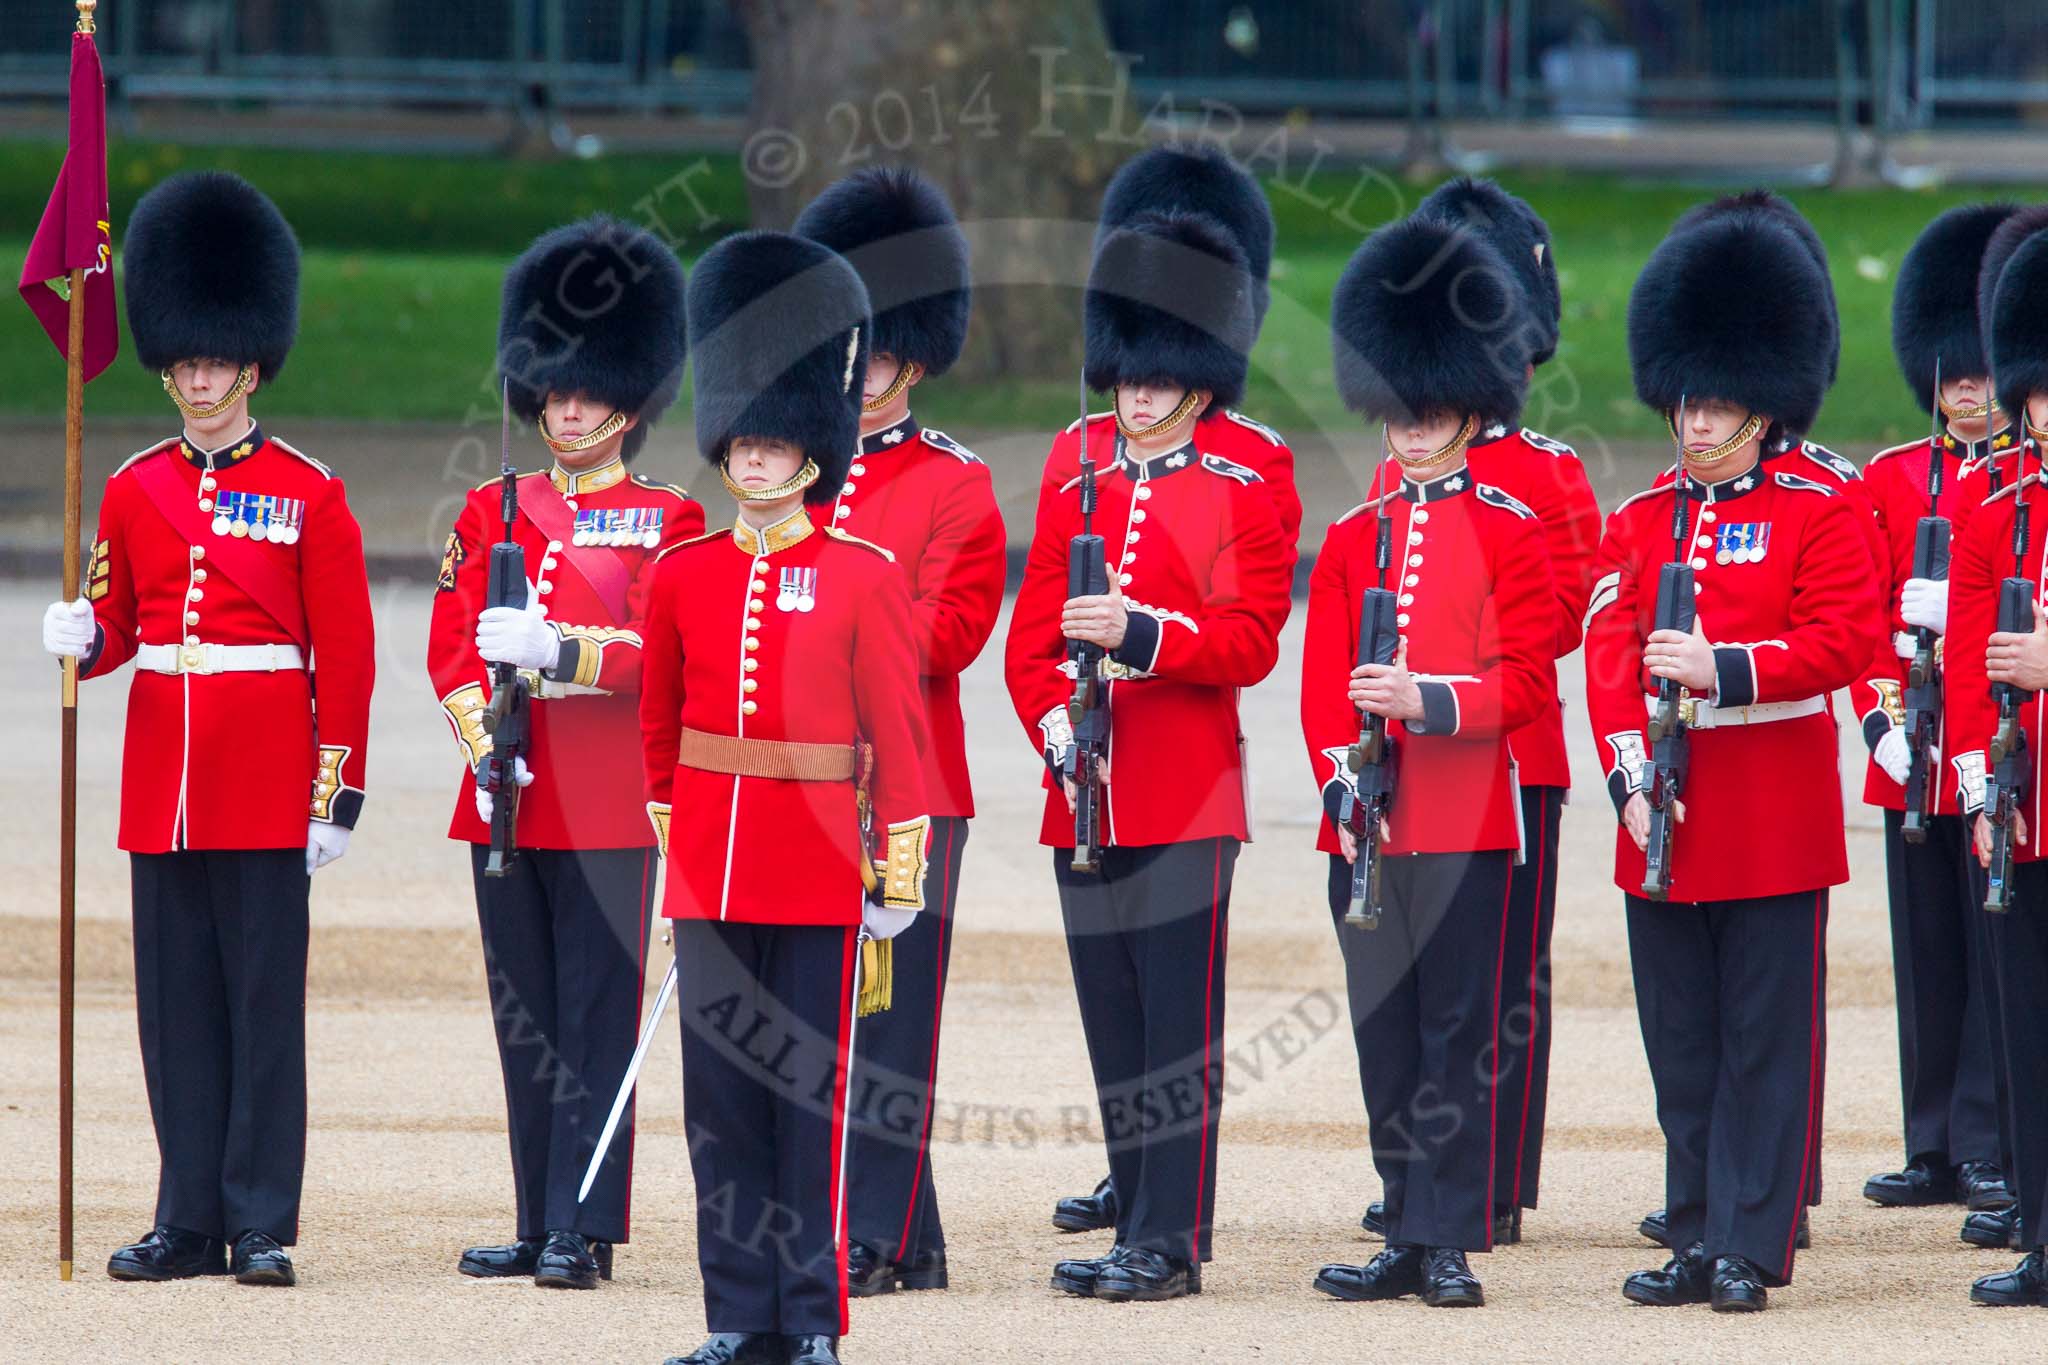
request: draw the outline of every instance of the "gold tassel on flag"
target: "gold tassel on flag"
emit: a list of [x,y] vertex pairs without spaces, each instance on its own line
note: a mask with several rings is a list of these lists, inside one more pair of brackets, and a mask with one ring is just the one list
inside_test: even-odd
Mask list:
[[890,1009],[892,1003],[893,981],[893,940],[878,940],[864,936],[861,940],[860,967],[861,973],[856,1016],[865,1017]]

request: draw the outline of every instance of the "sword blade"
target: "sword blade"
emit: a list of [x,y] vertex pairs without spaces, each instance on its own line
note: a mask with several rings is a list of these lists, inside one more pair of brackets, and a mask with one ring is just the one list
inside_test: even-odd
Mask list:
[[587,1198],[622,1119],[624,1110],[636,1088],[637,1078],[658,1026],[676,989],[678,977],[678,962],[672,959],[653,1005],[641,1030],[637,1044],[595,1148],[578,1193],[579,1204]]

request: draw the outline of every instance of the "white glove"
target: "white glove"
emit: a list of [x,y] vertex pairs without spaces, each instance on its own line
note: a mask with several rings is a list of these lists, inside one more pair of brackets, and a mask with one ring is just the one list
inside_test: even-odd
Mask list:
[[1910,756],[1910,751],[1903,727],[1893,726],[1882,735],[1873,750],[1873,760],[1895,782],[1903,785],[1908,775]]
[[871,902],[864,904],[862,919],[865,928],[872,939],[882,941],[893,938],[909,927],[915,920],[919,911],[877,906]]
[[1901,615],[1909,625],[1932,630],[1938,634],[1945,634],[1947,609],[1948,585],[1946,581],[1910,577],[1902,587],[1900,599]]
[[[492,820],[494,811],[494,797],[492,792],[482,786],[474,786],[476,806],[480,817],[487,825]],[[514,768],[514,780],[517,786],[524,788],[533,782],[534,776],[529,770],[523,757],[515,757]]]
[[318,869],[336,861],[346,852],[351,832],[348,828],[320,821],[310,821],[306,850],[306,868],[309,877]]
[[479,614],[476,632],[476,646],[481,657],[487,662],[509,664],[519,668],[544,669],[553,667],[559,659],[562,643],[561,636],[546,622],[546,608],[539,604],[530,582],[525,608],[498,607],[486,609]]
[[85,598],[81,597],[69,603],[53,603],[47,608],[43,622],[43,644],[47,652],[58,657],[82,658],[90,651],[96,636],[97,626],[90,604]]

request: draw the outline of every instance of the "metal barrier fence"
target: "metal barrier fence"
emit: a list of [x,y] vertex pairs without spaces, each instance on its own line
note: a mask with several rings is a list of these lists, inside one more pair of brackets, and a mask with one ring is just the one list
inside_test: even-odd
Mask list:
[[[1112,47],[1133,55],[1138,92],[1225,101],[1250,112],[1485,117],[1721,118],[1760,114],[1856,119],[1886,131],[1934,126],[1951,119],[2025,121],[2048,109],[2048,4],[2041,0],[1101,0]],[[747,36],[726,0],[122,0],[101,6],[101,45],[115,100],[206,99],[509,108],[737,110],[745,107],[750,84]],[[56,0],[0,0],[0,95],[61,95],[71,7]]]

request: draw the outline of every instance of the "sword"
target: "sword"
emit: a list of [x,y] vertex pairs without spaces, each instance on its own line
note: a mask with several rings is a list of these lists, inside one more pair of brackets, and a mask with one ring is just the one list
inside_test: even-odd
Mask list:
[[639,1073],[657,1028],[676,989],[678,978],[678,962],[673,957],[653,1005],[640,1032],[639,1038],[579,1189],[578,1202],[582,1203],[588,1196],[623,1117],[624,1110],[633,1094]]

